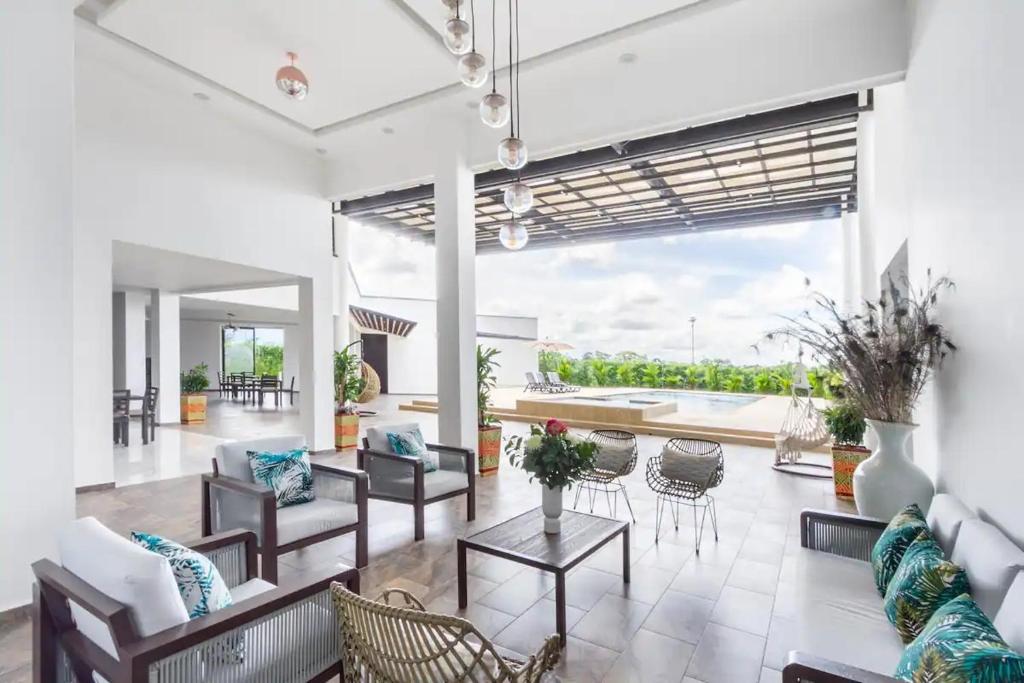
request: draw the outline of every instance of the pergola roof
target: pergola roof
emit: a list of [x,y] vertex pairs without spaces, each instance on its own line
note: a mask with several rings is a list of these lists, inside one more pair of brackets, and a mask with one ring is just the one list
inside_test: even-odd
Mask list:
[[367,330],[406,337],[416,325],[415,321],[408,320],[377,311],[356,306],[350,304],[349,309],[352,318],[360,328]]
[[[522,180],[534,189],[534,207],[520,218],[530,232],[529,248],[735,228],[775,223],[833,218],[842,212],[856,210],[856,153],[858,97],[850,95],[534,162],[523,171]],[[363,224],[377,226],[419,240],[434,241],[433,186],[427,185],[335,204],[334,211],[348,215]],[[513,217],[501,199],[504,186],[514,178],[505,170],[476,175],[476,223],[478,252],[499,249],[498,229]]]

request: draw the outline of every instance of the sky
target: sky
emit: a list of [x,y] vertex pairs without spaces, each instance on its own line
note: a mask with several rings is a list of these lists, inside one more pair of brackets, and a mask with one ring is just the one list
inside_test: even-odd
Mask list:
[[[817,221],[559,248],[483,254],[477,257],[477,311],[482,314],[537,316],[540,339],[560,340],[576,347],[568,355],[579,356],[588,351],[618,352],[631,351],[653,358],[689,362],[691,353],[690,316],[696,316],[694,350],[696,359],[727,359],[737,364],[775,363],[796,360],[796,349],[769,344],[753,349],[767,330],[780,325],[779,314],[798,314],[808,307],[808,295],[813,289],[838,298],[841,287],[840,220]],[[434,248],[375,229],[357,225],[352,234],[350,259],[363,293],[384,296],[434,297],[435,288]]]

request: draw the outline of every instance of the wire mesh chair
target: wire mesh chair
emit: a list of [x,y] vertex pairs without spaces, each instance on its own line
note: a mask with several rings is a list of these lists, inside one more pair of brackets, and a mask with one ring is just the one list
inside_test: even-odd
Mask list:
[[522,660],[503,654],[467,620],[458,617],[428,612],[416,597],[401,589],[387,589],[374,602],[347,590],[342,583],[334,583],[331,590],[341,633],[343,669],[342,683],[419,683],[457,681],[469,683],[536,683],[557,664],[560,654],[559,636],[549,635],[538,652]]
[[[688,475],[683,467],[679,477],[667,476],[662,469],[664,453],[647,460],[646,479],[649,486],[657,495],[656,530],[656,544],[659,538],[664,504],[668,503],[677,532],[679,527],[679,504],[689,505],[693,511],[696,554],[699,555],[705,519],[710,511],[710,515],[716,542],[718,541],[717,514],[714,498],[707,491],[722,484],[724,476],[724,455],[720,443],[708,440],[685,438],[672,438],[666,445],[665,450],[675,452],[685,456],[714,459],[713,463],[698,463]],[[697,523],[697,508],[702,508],[700,524]]]
[[[593,430],[587,438],[598,445],[598,461],[594,469],[583,474],[577,488],[573,509],[577,507],[582,491],[587,489],[589,502],[589,510],[593,514],[595,501],[599,492],[604,492],[608,504],[609,514],[616,518],[618,494],[621,492],[631,516],[632,522],[636,522],[623,479],[635,470],[638,456],[638,449],[635,435],[631,432],[619,430]],[[611,452],[607,458],[602,458],[602,447]],[[623,452],[629,452],[629,456],[621,457]],[[614,507],[611,501],[614,494]]]

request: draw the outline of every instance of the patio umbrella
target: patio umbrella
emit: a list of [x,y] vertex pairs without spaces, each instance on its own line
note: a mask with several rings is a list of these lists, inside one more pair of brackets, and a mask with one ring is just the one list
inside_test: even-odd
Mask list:
[[538,350],[552,352],[571,350],[575,348],[572,345],[567,343],[547,339],[533,342],[532,347]]

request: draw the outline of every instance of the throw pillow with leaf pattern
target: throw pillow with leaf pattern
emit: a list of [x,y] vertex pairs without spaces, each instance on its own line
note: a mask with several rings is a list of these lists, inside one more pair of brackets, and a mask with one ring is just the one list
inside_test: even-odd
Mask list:
[[276,498],[276,504],[278,508],[309,502],[315,499],[312,471],[308,451],[304,449],[296,449],[280,453],[247,451],[249,462],[255,481],[274,490]]
[[925,682],[960,683],[997,683],[1005,681],[1024,681],[1024,657],[1010,649],[988,618],[969,595],[962,594],[939,608],[931,618],[917,638],[907,646],[895,673],[896,678],[914,683]]
[[894,516],[872,549],[871,560],[876,586],[880,595],[885,596],[888,587],[907,549],[922,530],[929,530],[925,518],[918,505],[915,503],[908,506]]
[[392,450],[395,454],[422,460],[424,464],[424,472],[432,472],[437,470],[436,454],[428,450],[425,440],[419,428],[415,427],[407,431],[399,432],[387,432],[386,435]]
[[942,549],[927,531],[922,531],[906,551],[885,595],[884,608],[886,615],[894,625],[903,642],[908,643],[919,635],[935,612],[949,601],[964,593],[969,593],[970,588],[966,573],[957,565],[945,559]]
[[203,555],[173,541],[151,534],[134,531],[130,534],[132,542],[150,551],[163,556],[168,560],[190,619],[202,616],[231,605],[233,601],[229,589],[213,562]]

